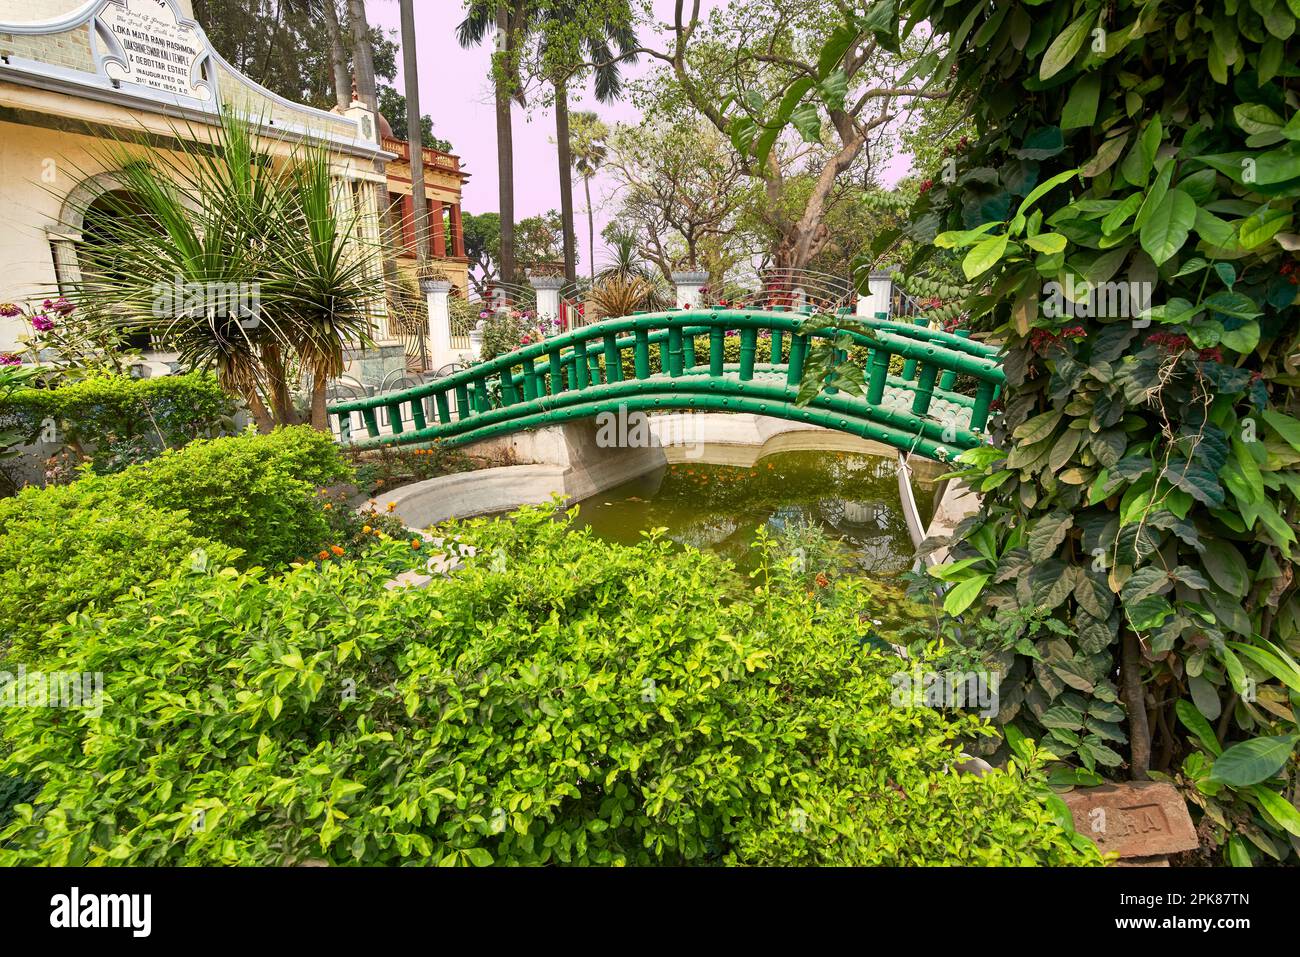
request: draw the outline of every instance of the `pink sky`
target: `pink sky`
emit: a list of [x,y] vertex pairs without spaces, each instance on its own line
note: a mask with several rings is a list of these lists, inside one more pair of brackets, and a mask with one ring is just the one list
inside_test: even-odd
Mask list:
[[[433,119],[435,134],[450,141],[462,160],[462,167],[472,175],[463,193],[463,207],[472,214],[498,209],[495,124],[492,93],[488,79],[490,43],[466,50],[457,44],[454,29],[464,16],[461,0],[416,0],[415,13],[419,52],[421,109]],[[554,119],[552,111],[515,105],[513,126],[516,187],[516,219],[559,208],[559,173],[554,143]],[[572,109],[593,109],[609,124],[638,121],[640,113],[628,103],[598,104],[590,88],[573,97]],[[394,0],[376,0],[366,6],[373,24],[400,31],[400,9]],[[611,193],[614,185],[608,178],[598,177],[592,182],[598,232],[617,203],[610,199],[602,216],[601,199]],[[652,0],[656,16],[664,24],[672,19],[674,0]],[[653,62],[643,57],[638,64],[625,68],[627,77],[643,75],[653,69]],[[896,177],[906,171],[906,162],[894,161],[889,167]],[[725,6],[725,0],[704,0],[702,10]],[[575,203],[581,215],[585,209],[581,188],[575,190]],[[580,259],[586,261],[584,230],[579,230]],[[598,234],[596,259],[602,261]],[[399,67],[398,89],[405,88]]]

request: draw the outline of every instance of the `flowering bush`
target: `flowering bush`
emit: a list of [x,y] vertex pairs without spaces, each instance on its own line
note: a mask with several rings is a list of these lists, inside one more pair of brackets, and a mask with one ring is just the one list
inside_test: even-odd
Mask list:
[[23,317],[31,332],[19,335],[20,353],[0,353],[0,364],[15,365],[26,361],[40,366],[47,385],[96,375],[125,374],[141,357],[132,347],[121,325],[92,306],[76,304],[66,298],[44,299],[39,305],[0,304],[0,318]]

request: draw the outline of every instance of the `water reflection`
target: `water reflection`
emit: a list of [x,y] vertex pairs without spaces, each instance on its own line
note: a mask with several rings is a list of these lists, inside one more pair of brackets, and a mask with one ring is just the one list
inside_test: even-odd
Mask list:
[[[843,539],[864,572],[875,577],[891,577],[911,566],[913,550],[899,498],[895,460],[850,452],[790,451],[764,457],[751,468],[691,463],[672,465],[583,501],[578,521],[606,540],[630,543],[638,540],[641,531],[663,526],[672,540],[701,549],[710,549],[747,568],[750,561],[750,545],[757,529],[766,526],[774,535],[791,524],[814,523],[830,534]],[[921,514],[930,514],[932,489],[918,484],[916,491]]]

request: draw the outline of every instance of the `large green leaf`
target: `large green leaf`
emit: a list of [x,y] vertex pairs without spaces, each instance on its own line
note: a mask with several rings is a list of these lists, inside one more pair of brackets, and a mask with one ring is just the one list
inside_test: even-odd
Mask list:
[[1182,248],[1196,219],[1197,208],[1195,202],[1182,189],[1174,188],[1169,190],[1141,229],[1139,238],[1142,247],[1152,258],[1157,265],[1163,264]]
[[1095,9],[1090,9],[1067,26],[1053,41],[1046,51],[1040,63],[1039,76],[1041,80],[1048,80],[1067,66],[1079,51],[1089,34],[1091,26],[1096,23],[1097,14]]
[[1008,242],[1008,237],[1005,233],[998,236],[991,237],[975,245],[967,254],[962,263],[963,272],[968,279],[973,279],[987,271],[999,262],[1005,252]]
[[1300,735],[1291,734],[1278,736],[1260,737],[1236,744],[1224,751],[1215,761],[1211,770],[1211,779],[1233,787],[1245,787],[1257,784],[1274,776],[1292,755]]

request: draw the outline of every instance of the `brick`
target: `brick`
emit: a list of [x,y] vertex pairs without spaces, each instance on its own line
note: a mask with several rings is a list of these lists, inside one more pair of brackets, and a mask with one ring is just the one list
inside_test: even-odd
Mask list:
[[1089,788],[1078,788],[1061,796],[1071,811],[1076,830],[1094,841],[1103,852],[1117,852],[1121,858],[1150,858],[1195,849],[1199,843],[1186,804],[1173,786],[1164,782],[1128,782]]

